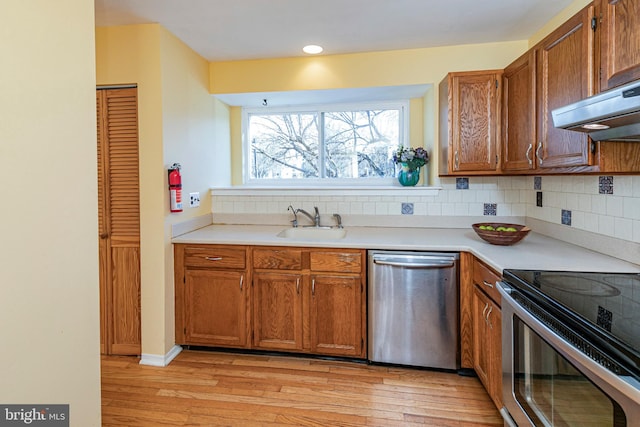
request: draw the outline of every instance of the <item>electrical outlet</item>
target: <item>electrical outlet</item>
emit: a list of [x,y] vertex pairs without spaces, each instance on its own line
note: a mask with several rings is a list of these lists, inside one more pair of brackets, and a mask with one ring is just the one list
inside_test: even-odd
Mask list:
[[201,206],[200,205],[200,196],[199,192],[192,192],[194,193],[189,193],[189,206],[193,208]]

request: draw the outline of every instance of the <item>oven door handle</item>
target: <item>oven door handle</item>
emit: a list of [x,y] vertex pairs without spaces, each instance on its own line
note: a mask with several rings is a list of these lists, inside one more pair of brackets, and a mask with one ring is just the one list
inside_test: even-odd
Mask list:
[[[634,415],[640,416],[640,409],[638,405],[640,401],[640,394],[637,388],[632,384],[635,380],[631,378],[626,379],[611,372],[590,358],[557,334],[528,311],[511,296],[511,292],[517,292],[504,282],[498,282],[498,289],[502,297],[503,325],[503,333],[506,325],[512,330],[512,316],[508,313],[511,311],[516,315],[530,328],[543,338],[559,353],[578,369],[595,384],[616,401],[624,408],[636,408]],[[627,413],[627,418],[631,414]]]

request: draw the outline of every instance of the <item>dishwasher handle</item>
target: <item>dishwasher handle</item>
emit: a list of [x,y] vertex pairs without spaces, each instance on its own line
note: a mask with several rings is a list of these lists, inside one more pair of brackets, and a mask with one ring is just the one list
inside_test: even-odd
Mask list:
[[373,262],[374,264],[381,265],[410,268],[424,269],[447,268],[455,266],[455,258],[435,258],[422,260],[410,261],[391,260],[377,259],[374,256]]

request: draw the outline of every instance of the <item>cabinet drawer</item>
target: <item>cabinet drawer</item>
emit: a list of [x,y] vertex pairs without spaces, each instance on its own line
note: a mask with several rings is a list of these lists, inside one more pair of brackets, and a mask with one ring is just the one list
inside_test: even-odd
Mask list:
[[288,270],[302,270],[302,251],[294,249],[254,249],[253,254],[253,268]]
[[244,248],[237,248],[210,246],[186,246],[184,252],[184,258],[185,266],[192,267],[222,268],[227,269],[240,269],[244,270],[246,266],[246,252]]
[[362,252],[310,252],[310,270],[315,271],[338,272],[360,273],[362,270]]
[[496,282],[501,280],[501,276],[495,272],[489,267],[475,259],[473,269],[473,277],[474,283],[482,289],[500,306],[501,298],[496,286]]

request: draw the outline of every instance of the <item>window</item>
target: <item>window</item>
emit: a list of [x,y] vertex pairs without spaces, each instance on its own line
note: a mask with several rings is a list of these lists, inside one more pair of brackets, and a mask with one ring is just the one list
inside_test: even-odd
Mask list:
[[395,166],[392,159],[393,152],[406,140],[405,117],[409,102],[397,102],[360,105],[338,106],[322,106],[318,108],[274,109],[248,109],[244,110],[245,140],[245,182],[255,184],[287,185],[297,183],[313,184],[372,185],[390,184],[395,174]]

